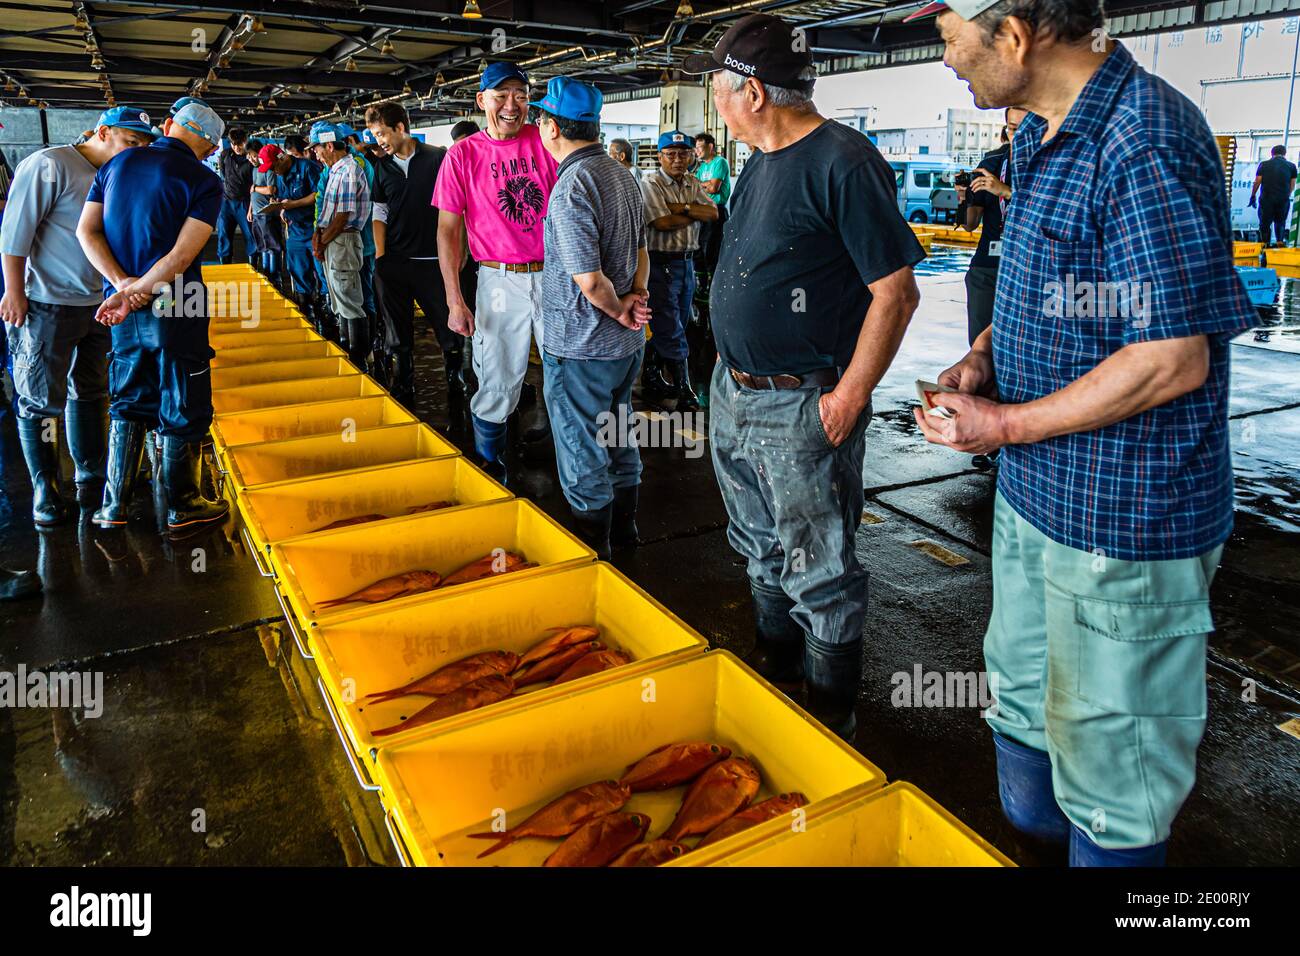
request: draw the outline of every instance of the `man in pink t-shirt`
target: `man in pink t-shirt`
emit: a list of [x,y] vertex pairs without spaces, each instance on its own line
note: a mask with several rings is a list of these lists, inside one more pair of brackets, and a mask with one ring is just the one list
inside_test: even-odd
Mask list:
[[[479,385],[470,403],[476,451],[493,477],[505,478],[503,459],[507,419],[518,403],[528,365],[531,340],[535,337],[540,351],[543,339],[542,306],[543,230],[548,198],[556,180],[557,164],[543,146],[537,128],[527,123],[528,83],[526,74],[512,63],[491,63],[482,75],[476,104],[486,113],[487,128],[454,144],[442,160],[432,202],[439,209],[438,252],[447,296],[450,330],[472,337],[473,366]],[[477,297],[472,309],[462,296],[459,278],[466,230],[470,255],[479,263]]]

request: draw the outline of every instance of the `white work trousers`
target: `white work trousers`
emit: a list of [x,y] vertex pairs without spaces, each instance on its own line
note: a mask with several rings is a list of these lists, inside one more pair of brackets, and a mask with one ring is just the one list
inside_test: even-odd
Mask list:
[[543,341],[542,296],[542,272],[514,273],[479,265],[475,312],[475,329],[472,339],[473,366],[479,385],[471,401],[471,414],[485,421],[500,424],[505,422],[518,403],[528,364],[531,340],[535,335],[540,353]]

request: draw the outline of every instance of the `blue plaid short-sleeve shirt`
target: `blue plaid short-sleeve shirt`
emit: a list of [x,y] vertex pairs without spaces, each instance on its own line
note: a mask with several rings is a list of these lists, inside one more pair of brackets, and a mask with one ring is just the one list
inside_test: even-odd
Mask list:
[[1231,529],[1233,490],[1228,431],[1229,339],[1253,325],[1256,316],[1233,266],[1229,209],[1218,148],[1202,115],[1190,101],[1142,68],[1118,42],[1082,91],[1055,137],[1042,144],[1047,121],[1031,113],[1021,125],[1012,146],[1014,193],[1006,220],[993,323],[993,355],[1001,401],[1022,404],[1061,390],[1127,344],[1205,334],[1210,348],[1210,371],[1203,386],[1166,404],[1100,429],[1003,449],[998,490],[1020,515],[1059,544],[1124,560],[1159,560],[1198,556],[1225,541]]

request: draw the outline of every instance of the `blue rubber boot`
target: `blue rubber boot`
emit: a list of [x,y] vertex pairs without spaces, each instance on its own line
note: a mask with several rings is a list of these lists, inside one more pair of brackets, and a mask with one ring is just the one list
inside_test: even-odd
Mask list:
[[1070,838],[1070,823],[1056,802],[1052,785],[1052,770],[1049,756],[1046,752],[1022,745],[994,731],[993,735],[997,762],[999,795],[1004,815],[1011,824],[1024,833],[1057,844],[1065,844]]
[[506,469],[502,456],[505,447],[507,427],[506,423],[491,423],[471,414],[476,451],[481,460],[484,471],[499,482],[506,482]]
[[1069,867],[1164,867],[1166,858],[1167,841],[1144,847],[1125,849],[1106,849],[1096,844],[1085,831],[1072,825],[1069,840]]

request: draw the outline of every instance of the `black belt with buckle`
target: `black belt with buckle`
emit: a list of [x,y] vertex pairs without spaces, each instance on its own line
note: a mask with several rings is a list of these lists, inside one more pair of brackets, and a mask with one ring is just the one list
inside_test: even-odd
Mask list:
[[694,259],[697,253],[696,249],[682,252],[677,252],[655,251],[649,251],[649,257],[652,262],[675,261],[689,261]]
[[822,368],[799,376],[788,374],[766,375],[761,376],[743,372],[728,368],[728,372],[735,382],[743,387],[760,390],[778,390],[795,389],[803,387],[818,387],[833,386],[837,384],[841,376],[840,370],[836,368]]

